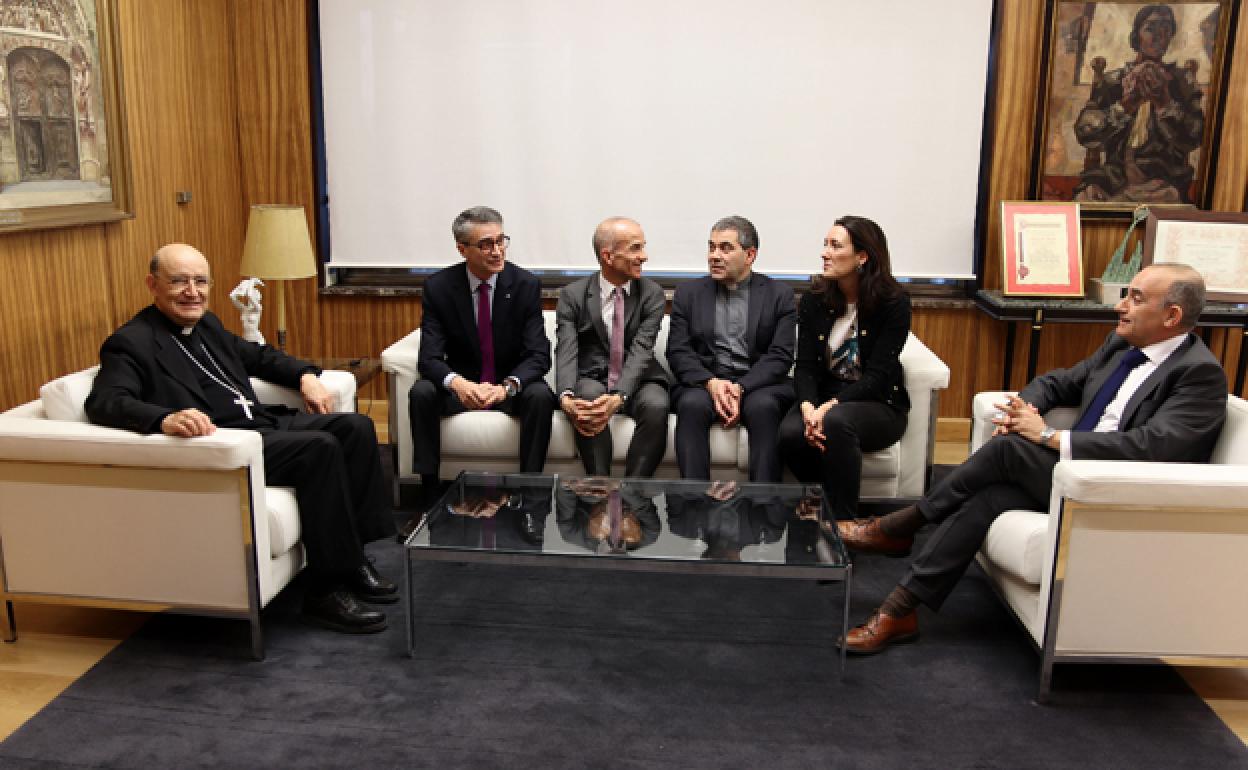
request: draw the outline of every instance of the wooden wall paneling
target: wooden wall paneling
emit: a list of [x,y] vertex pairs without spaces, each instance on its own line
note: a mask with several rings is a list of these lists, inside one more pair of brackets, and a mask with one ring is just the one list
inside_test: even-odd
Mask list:
[[[159,191],[158,206],[174,205],[182,215],[180,231],[173,233],[169,239],[190,242],[209,258],[216,281],[211,303],[230,329],[241,333],[241,321],[227,294],[237,282],[246,222],[242,198],[240,141],[237,126],[237,95],[232,63],[234,58],[233,31],[229,5],[222,0],[207,3],[187,2],[182,26],[188,39],[183,54],[188,63],[182,80],[191,97],[183,106],[188,111],[176,117],[191,151],[186,153],[183,180],[167,180],[165,189]],[[173,198],[177,189],[190,189],[193,195],[192,203],[178,207]]]
[[[972,394],[984,391],[1001,390],[1004,367],[1004,355],[1008,324],[991,318],[987,314],[977,311],[975,317],[968,319],[962,331],[975,339],[976,343],[975,357],[964,364],[973,372]],[[971,406],[969,398],[961,407],[959,411],[949,416],[966,417],[971,416]]]
[[1215,356],[1219,358],[1227,374],[1228,387],[1231,392],[1244,397],[1248,392],[1248,382],[1243,383],[1237,391],[1235,386],[1240,353],[1247,341],[1244,328],[1234,328],[1220,328],[1208,330],[1206,343]]
[[1002,0],[998,5],[1000,35],[993,47],[997,65],[995,92],[995,114],[990,136],[992,158],[988,182],[988,223],[982,270],[982,285],[987,288],[1001,287],[1000,220],[1000,201],[1027,199],[1034,128],[1037,87],[1040,76],[1039,68],[1043,36],[1044,0]]
[[977,316],[982,315],[976,308],[923,308],[914,309],[911,331],[930,348],[950,369],[950,385],[941,395],[938,417],[951,417],[969,414],[970,402],[976,390],[975,362],[979,356],[980,340],[977,335],[967,334],[967,326],[974,326]]
[[[244,218],[251,204],[274,203],[304,205],[315,244],[315,200],[312,149],[310,82],[308,62],[307,3],[302,0],[230,0],[235,48],[234,74],[237,84],[237,119],[243,193],[242,205]],[[287,282],[286,312],[290,353],[311,356],[327,354],[323,337],[322,304],[316,279]],[[266,311],[262,317],[262,332],[270,339],[276,338],[271,287],[264,291]],[[229,275],[235,284],[239,278],[237,258]]]
[[1233,51],[1234,57],[1229,67],[1223,125],[1220,138],[1211,209],[1225,211],[1242,211],[1248,203],[1245,198],[1248,187],[1248,19],[1244,15],[1245,9],[1241,1]]
[[[121,4],[121,48],[124,69],[123,82],[128,109],[135,208],[135,219],[107,231],[112,266],[116,312],[114,327],[151,300],[142,280],[151,254],[162,245],[180,240],[196,247],[207,256],[217,280],[209,304],[237,330],[240,324],[228,297],[242,245],[238,149],[228,10],[225,0],[179,0],[175,2]],[[177,191],[190,191],[193,201],[181,206],[174,201]]]
[[167,114],[177,112],[169,107],[183,100],[174,71],[181,66],[181,57],[164,57],[171,35],[176,35],[178,3],[159,3],[150,8],[134,3],[120,3],[118,52],[122,67],[122,97],[126,102],[132,198],[135,218],[104,228],[103,236],[109,256],[108,270],[113,298],[111,324],[114,328],[150,300],[150,296],[140,282],[147,260],[173,230],[181,214],[173,205],[172,194],[166,207],[156,199],[166,177],[181,178],[183,149],[177,135],[177,127]]
[[38,388],[50,379],[89,365],[97,359],[99,341],[110,328],[110,302],[106,253],[99,238],[100,225],[64,229],[13,233],[0,238],[0,260],[4,267],[0,293],[0,409],[6,409],[37,397]]
[[[361,357],[379,357],[383,350],[418,327],[421,321],[421,301],[414,297],[324,297],[321,304],[322,332],[322,345],[326,356]],[[384,377],[378,377],[361,391],[361,398],[385,399],[388,392]]]

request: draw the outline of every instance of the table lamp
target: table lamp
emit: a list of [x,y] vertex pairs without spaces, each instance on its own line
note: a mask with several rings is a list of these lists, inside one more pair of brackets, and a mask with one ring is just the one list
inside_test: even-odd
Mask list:
[[286,330],[284,288],[285,281],[310,277],[317,274],[316,258],[312,246],[304,208],[296,205],[258,204],[252,206],[240,268],[241,274],[275,282],[278,347],[284,350],[286,346]]

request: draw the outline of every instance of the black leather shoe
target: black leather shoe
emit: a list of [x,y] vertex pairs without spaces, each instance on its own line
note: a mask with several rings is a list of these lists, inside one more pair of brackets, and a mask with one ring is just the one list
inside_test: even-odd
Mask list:
[[366,608],[360,604],[352,593],[346,590],[336,590],[322,595],[309,595],[305,597],[302,613],[305,620],[316,625],[344,633],[362,634],[379,632],[388,628],[384,613]]
[[390,604],[398,601],[398,590],[396,585],[378,573],[370,560],[366,562],[354,571],[348,587],[352,593],[362,601],[380,604]]

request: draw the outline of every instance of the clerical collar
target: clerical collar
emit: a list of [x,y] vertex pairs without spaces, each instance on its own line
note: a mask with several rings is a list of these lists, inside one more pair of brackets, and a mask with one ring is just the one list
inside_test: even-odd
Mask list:
[[187,325],[182,324],[165,314],[153,305],[152,307],[155,311],[161,325],[176,337],[187,338],[193,333],[198,323]]

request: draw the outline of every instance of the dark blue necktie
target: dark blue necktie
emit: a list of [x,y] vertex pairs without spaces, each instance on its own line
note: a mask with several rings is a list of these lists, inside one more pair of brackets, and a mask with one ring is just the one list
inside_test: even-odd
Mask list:
[[1076,431],[1091,431],[1096,427],[1110,402],[1114,400],[1121,386],[1130,372],[1140,364],[1148,359],[1138,348],[1130,348],[1124,355],[1117,367],[1097,392],[1087,409],[1073,428]]

